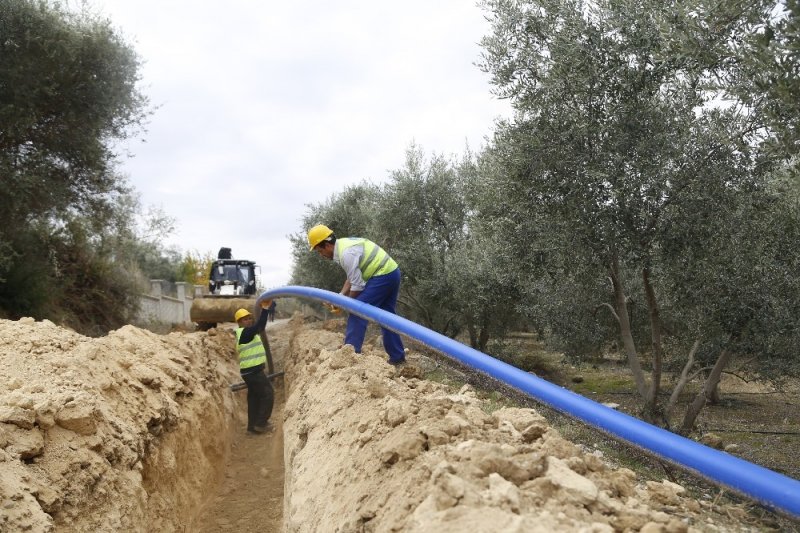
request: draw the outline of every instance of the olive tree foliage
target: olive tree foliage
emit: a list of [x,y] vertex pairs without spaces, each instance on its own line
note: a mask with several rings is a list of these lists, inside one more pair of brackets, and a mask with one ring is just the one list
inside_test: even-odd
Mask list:
[[464,327],[463,309],[455,293],[456,288],[448,275],[456,258],[453,252],[462,246],[464,241],[466,208],[460,188],[460,177],[454,165],[443,156],[435,155],[428,158],[420,147],[412,146],[407,150],[404,167],[391,172],[389,181],[383,188],[376,218],[376,234],[384,241],[386,249],[399,264],[404,277],[400,301],[401,309],[405,315],[423,325],[454,338]]
[[113,171],[114,155],[109,146],[110,140],[124,137],[129,128],[140,123],[144,98],[136,89],[138,60],[134,52],[114,32],[107,21],[95,19],[90,14],[65,12],[59,4],[26,0],[0,0],[0,115],[0,171],[5,179],[0,198],[3,231],[32,219],[57,216],[67,211],[107,213],[116,194],[124,191],[124,184]]
[[486,352],[490,340],[501,340],[507,332],[513,329],[530,329],[531,323],[525,320],[525,311],[528,307],[519,284],[518,270],[530,271],[532,266],[518,261],[523,256],[520,252],[528,245],[523,241],[510,246],[493,238],[505,220],[500,212],[491,217],[485,216],[486,212],[476,208],[483,203],[489,206],[495,206],[494,190],[484,191],[482,186],[498,169],[489,158],[473,155],[468,151],[456,167],[459,175],[458,190],[462,192],[466,209],[463,240],[450,253],[448,278],[451,282],[454,297],[460,304],[462,317],[472,347]]
[[722,237],[705,241],[702,250],[692,234],[673,234],[673,240],[665,245],[665,253],[680,267],[666,271],[663,276],[665,291],[671,298],[670,304],[680,311],[678,328],[674,341],[694,342],[697,349],[692,353],[698,365],[690,369],[706,377],[702,388],[689,406],[678,429],[685,433],[691,430],[700,411],[707,402],[715,400],[722,372],[736,360],[750,376],[755,375],[779,384],[787,377],[798,374],[800,361],[796,358],[796,347],[800,337],[800,325],[797,318],[800,307],[800,255],[795,244],[800,238],[800,203],[785,194],[784,188],[777,182],[768,182],[764,190],[752,192],[746,201],[739,202],[726,216],[708,224]]
[[[769,132],[767,139],[773,150],[787,158],[792,158],[795,164],[800,153],[800,65],[800,2],[796,0],[773,0],[762,3],[765,16],[758,17],[752,25],[751,31],[745,32],[740,40],[722,41],[719,45],[727,48],[727,54],[719,56],[730,58],[732,76],[722,88],[759,111],[762,126]],[[696,48],[689,47],[684,53],[697,54]],[[794,172],[792,177],[800,184],[799,176]]]
[[133,50],[114,32],[109,23],[87,12],[70,12],[59,2],[23,0],[0,0],[0,181],[0,287],[0,306],[7,316],[31,315],[39,318],[61,311],[77,328],[84,324],[119,325],[127,321],[135,309],[135,283],[126,263],[118,260],[126,250],[115,246],[124,235],[130,234],[130,187],[114,172],[115,156],[110,144],[142,124],[146,100],[136,89],[139,62]]
[[[571,312],[586,324],[589,311],[609,315],[621,342],[648,420],[664,422],[659,397],[663,372],[665,338],[677,327],[691,324],[667,289],[667,276],[702,275],[701,263],[712,259],[709,252],[736,238],[724,225],[710,230],[708,222],[716,218],[728,225],[748,223],[741,213],[772,167],[758,150],[759,132],[755,114],[737,102],[717,102],[721,94],[708,88],[707,81],[728,74],[727,64],[712,54],[721,38],[736,39],[764,14],[763,6],[742,6],[718,19],[717,33],[694,31],[703,23],[704,3],[696,2],[675,5],[646,0],[604,0],[590,3],[579,0],[490,0],[483,3],[489,12],[493,32],[484,39],[483,68],[490,73],[498,95],[510,99],[516,110],[515,120],[499,125],[490,155],[504,168],[483,184],[486,190],[500,191],[494,206],[482,206],[505,220],[495,238],[511,246],[525,242],[523,263],[540,266],[518,284],[536,293],[530,300],[552,308],[550,316],[540,316],[544,326],[563,339],[574,333],[563,318]],[[691,240],[695,253],[705,256],[690,274],[667,250],[678,235]],[[727,324],[729,342],[715,356],[723,362],[741,333],[735,321]],[[676,54],[687,40],[711,54],[711,58]],[[694,344],[688,342],[671,346],[685,357]],[[602,321],[591,334],[612,331]],[[649,356],[649,377],[641,355],[645,350]],[[704,293],[707,298],[718,301],[721,293]]]

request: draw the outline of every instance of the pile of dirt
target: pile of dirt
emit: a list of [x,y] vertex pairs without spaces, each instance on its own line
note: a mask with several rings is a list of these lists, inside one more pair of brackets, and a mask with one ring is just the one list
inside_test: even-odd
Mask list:
[[88,338],[45,321],[24,318],[18,321],[0,320],[0,522],[1,531],[180,531],[222,476],[238,407],[226,385],[238,380],[231,332],[157,335],[128,325],[101,338]]
[[[356,355],[349,346],[342,347],[340,333],[297,327],[286,369],[288,387],[284,422],[286,491],[283,521],[287,531],[594,531],[637,531],[656,532],[756,530],[736,519],[745,512],[739,507],[727,507],[722,514],[714,514],[709,503],[701,503],[688,496],[684,488],[669,481],[642,481],[630,469],[609,467],[597,453],[586,453],[581,447],[562,438],[536,410],[515,408],[493,410],[467,384],[454,394],[443,384],[417,379],[416,373],[387,366],[383,351],[366,348],[364,355]],[[408,354],[412,362],[420,356]]]
[[[644,481],[628,469],[608,467],[602,457],[562,438],[536,410],[515,408],[496,409],[479,398],[469,385],[457,390],[387,365],[382,350],[366,346],[363,356],[342,345],[342,334],[294,317],[289,327],[272,330],[270,342],[283,356],[285,410],[273,413],[278,434],[236,445],[244,436],[244,393],[230,393],[227,385],[239,380],[231,330],[158,335],[128,325],[101,338],[87,338],[48,322],[0,320],[0,531],[198,531],[198,516],[209,530],[259,530],[258,509],[282,522],[284,531],[543,531],[547,530],[676,532],[689,531],[749,531],[735,507],[717,508],[687,496],[685,489],[666,480]],[[250,517],[226,500],[236,487],[258,492],[261,480],[279,479],[271,447],[280,453],[281,443],[285,465],[283,513],[260,507],[262,501],[278,507],[279,494],[257,495],[244,506],[256,513]],[[246,452],[249,477],[224,472],[233,445]],[[251,521],[252,529],[242,529],[238,519]],[[409,360],[420,361],[423,355],[409,352]]]

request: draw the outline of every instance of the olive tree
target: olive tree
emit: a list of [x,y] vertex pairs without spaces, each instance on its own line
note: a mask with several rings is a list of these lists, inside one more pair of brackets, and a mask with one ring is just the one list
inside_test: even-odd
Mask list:
[[114,154],[110,145],[112,140],[121,138],[142,121],[146,100],[137,89],[139,61],[134,51],[114,32],[109,23],[85,12],[75,13],[64,10],[59,4],[24,0],[0,0],[0,116],[0,172],[5,186],[0,191],[0,233],[33,219],[74,211],[87,213],[108,210],[115,194],[125,190],[125,184],[113,171]]
[[751,377],[755,375],[780,384],[786,377],[799,374],[796,348],[800,330],[797,319],[800,308],[800,252],[794,244],[800,239],[800,204],[784,193],[783,187],[767,181],[761,189],[751,191],[747,200],[739,202],[723,216],[717,216],[706,225],[714,232],[714,238],[699,240],[688,233],[689,227],[674,232],[671,241],[665,244],[665,254],[681,268],[668,269],[663,276],[665,291],[671,297],[670,305],[680,310],[675,338],[685,346],[694,342],[692,353],[696,367],[687,366],[683,375],[690,371],[707,376],[702,387],[690,404],[679,425],[679,430],[684,433],[690,432],[704,404],[716,399],[721,375],[736,358]]
[[10,316],[29,314],[37,317],[63,315],[75,328],[94,323],[104,326],[125,324],[135,310],[136,287],[123,260],[124,248],[114,248],[112,230],[130,222],[125,198],[131,194],[129,185],[115,172],[115,156],[111,143],[137,128],[146,115],[146,99],[137,89],[139,61],[136,55],[107,22],[86,11],[72,12],[61,3],[25,0],[0,0],[0,179],[0,279],[0,307]]
[[412,146],[407,151],[404,166],[391,172],[389,180],[383,189],[376,220],[378,233],[385,241],[389,253],[397,260],[403,274],[403,282],[400,302],[403,313],[425,326],[452,337],[456,336],[464,326],[460,303],[456,300],[454,288],[447,275],[455,258],[452,252],[463,245],[465,228],[465,204],[458,174],[452,162],[442,156],[434,155],[428,159],[420,147]]
[[[703,231],[704,221],[729,207],[733,210],[752,185],[770,168],[754,149],[752,117],[737,105],[712,105],[717,94],[704,89],[710,73],[693,58],[674,56],[669,52],[682,37],[681,24],[692,19],[695,5],[677,6],[648,1],[610,0],[587,2],[576,0],[495,0],[483,2],[490,13],[493,33],[484,39],[484,69],[491,74],[498,95],[510,99],[517,112],[514,120],[499,126],[493,150],[505,167],[485,187],[504,192],[499,207],[513,232],[496,235],[510,244],[527,238],[528,265],[540,261],[560,275],[552,279],[550,294],[590,288],[583,296],[593,308],[607,311],[616,325],[647,419],[662,420],[659,398],[663,371],[665,322],[675,310],[663,308],[663,271],[682,267],[661,253],[676,227],[696,231],[692,238],[717,238]],[[651,363],[648,380],[641,359],[643,335],[630,311],[635,301],[645,318]],[[607,297],[597,301],[603,281]],[[542,285],[532,280],[526,286]]]

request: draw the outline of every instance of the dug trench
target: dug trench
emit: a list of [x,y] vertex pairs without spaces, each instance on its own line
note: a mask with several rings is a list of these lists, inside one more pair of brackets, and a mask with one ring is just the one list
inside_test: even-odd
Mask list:
[[342,344],[341,323],[308,322],[299,314],[288,322],[271,324],[268,333],[276,365],[286,373],[277,381],[272,433],[254,436],[245,434],[245,392],[231,392],[229,384],[239,381],[232,329],[219,328],[205,332],[157,334],[128,325],[101,338],[87,338],[43,320],[0,321],[0,531],[176,532],[181,531],[437,531],[609,531],[679,532],[690,531],[764,531],[749,520],[744,507],[693,498],[683,487],[664,479],[644,479],[629,469],[613,466],[593,447],[565,440],[535,409],[491,405],[468,384],[457,387],[422,378],[431,360],[412,349],[407,356],[414,365],[399,371],[385,363],[381,348],[368,344],[360,356]]

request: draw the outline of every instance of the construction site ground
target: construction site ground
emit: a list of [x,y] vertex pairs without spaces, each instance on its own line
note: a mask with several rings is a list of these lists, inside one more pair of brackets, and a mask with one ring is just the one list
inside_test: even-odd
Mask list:
[[93,340],[44,320],[0,321],[0,531],[63,532],[169,531],[437,531],[588,531],[599,532],[767,531],[792,528],[795,523],[759,510],[752,503],[672,482],[666,474],[626,467],[600,440],[570,441],[547,418],[548,412],[504,396],[458,368],[409,342],[408,358],[414,365],[399,371],[387,364],[377,335],[370,336],[361,355],[342,345],[342,320],[324,322],[296,317],[269,324],[268,333],[276,367],[286,375],[277,379],[272,431],[262,436],[245,433],[245,391],[231,392],[228,385],[239,381],[232,328],[223,326],[209,331],[160,335],[130,326]]

